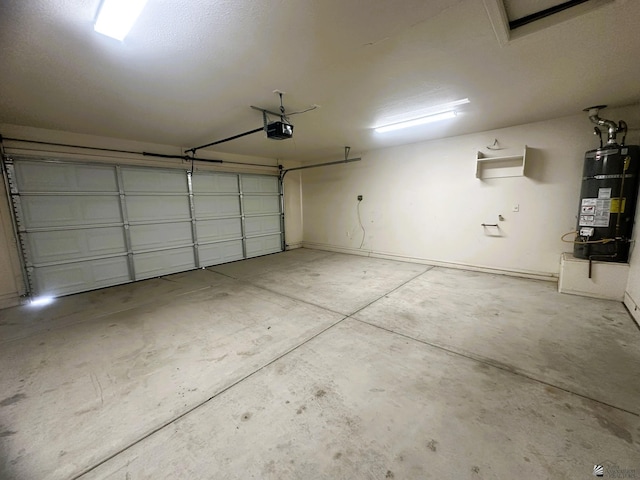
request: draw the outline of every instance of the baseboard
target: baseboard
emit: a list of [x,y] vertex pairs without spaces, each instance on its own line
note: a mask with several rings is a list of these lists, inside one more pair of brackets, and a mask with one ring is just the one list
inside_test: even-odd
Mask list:
[[640,329],[640,307],[634,299],[630,296],[628,292],[625,292],[624,296],[624,300],[623,302],[626,307],[634,320]]
[[454,262],[447,262],[430,259],[409,256],[383,252],[369,251],[354,248],[342,247],[332,245],[302,241],[302,247],[306,248],[371,257],[385,259],[430,265],[462,270],[474,271],[486,273],[555,282],[558,280],[558,273],[534,272],[528,271],[503,269],[492,267]]
[[292,250],[296,249],[301,248],[303,247],[302,242],[296,242],[298,243],[288,244],[286,246],[286,250]]

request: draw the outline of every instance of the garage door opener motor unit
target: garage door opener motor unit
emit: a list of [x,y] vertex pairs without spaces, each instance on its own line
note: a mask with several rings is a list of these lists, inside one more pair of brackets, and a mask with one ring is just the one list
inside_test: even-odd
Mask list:
[[[577,234],[574,241],[574,256],[583,259],[616,262],[627,262],[628,258],[638,191],[638,175],[640,171],[640,146],[624,145],[627,129],[625,121],[616,122],[598,117],[598,111],[606,106],[595,106],[584,110],[589,112],[589,119],[597,125],[594,129],[594,134],[600,137],[600,147],[586,152],[584,163],[577,226]],[[605,127],[608,131],[606,144],[603,144],[602,133],[599,127]],[[622,141],[618,144],[617,139],[618,134],[622,134]]]
[[293,134],[293,125],[286,123],[277,121],[267,124],[266,128],[267,138],[272,139],[280,140],[292,138]]

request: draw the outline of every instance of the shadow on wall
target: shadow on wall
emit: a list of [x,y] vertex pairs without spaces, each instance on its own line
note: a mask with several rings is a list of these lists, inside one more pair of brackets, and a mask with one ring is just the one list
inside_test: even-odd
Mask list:
[[525,176],[537,183],[543,184],[546,183],[551,183],[551,178],[545,178],[545,172],[549,171],[547,167],[550,161],[547,154],[543,150],[535,148],[528,147],[525,168]]

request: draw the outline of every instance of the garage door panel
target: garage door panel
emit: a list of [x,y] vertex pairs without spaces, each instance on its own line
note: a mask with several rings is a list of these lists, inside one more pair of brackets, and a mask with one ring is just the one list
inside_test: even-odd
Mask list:
[[58,261],[63,261],[108,255],[126,252],[124,232],[121,227],[108,227],[106,228],[81,229],[41,232],[33,232],[28,235],[27,239],[34,264]]
[[62,295],[159,276],[281,251],[282,245],[279,181],[277,176],[236,174],[223,172],[200,172],[190,178],[186,171],[132,166],[77,164],[61,160],[45,161],[31,157],[14,159],[11,181],[19,206],[16,213],[23,231],[24,254],[30,273],[30,288],[32,293]]
[[39,228],[78,225],[91,225],[109,223],[122,223],[122,219],[118,197],[98,195],[90,196],[62,196],[41,195],[37,196],[21,196],[22,219],[27,228]]
[[247,258],[273,253],[280,252],[282,249],[280,233],[276,235],[272,235],[260,237],[248,238],[246,241]]
[[238,196],[228,196],[197,196],[194,198],[195,210],[196,219],[228,216],[240,216],[240,205]]
[[130,278],[126,256],[86,261],[46,267],[35,268],[33,273],[37,287],[37,293],[44,295],[62,295],[95,289],[129,282]]
[[279,196],[256,196],[244,195],[244,213],[248,215],[251,214],[267,214],[271,213],[275,214],[279,214],[280,210],[280,200]]
[[64,164],[49,162],[20,162],[20,167],[16,172],[18,188],[22,192],[118,192],[115,167]]
[[193,243],[191,224],[190,222],[183,222],[179,223],[171,223],[138,225],[131,225],[130,230],[131,246],[134,251],[175,246],[184,246]]
[[198,242],[202,243],[234,238],[240,238],[242,235],[241,220],[238,218],[236,219],[199,220],[196,224]]
[[245,231],[247,236],[257,235],[261,235],[269,233],[279,233],[281,228],[280,215],[271,215],[273,216],[255,217],[247,217],[245,221]]
[[200,262],[202,267],[210,266],[243,259],[242,240],[236,240],[234,241],[222,242],[199,246],[199,252]]
[[279,193],[278,177],[272,176],[246,175],[242,175],[242,187],[243,193]]
[[174,171],[168,170],[156,170],[148,168],[122,168],[123,187],[125,192],[145,192],[162,194],[163,193],[187,193],[187,179],[185,171],[179,170]]
[[238,193],[238,177],[234,174],[213,174],[197,173],[192,179],[193,190],[194,194],[207,193]]
[[196,268],[194,257],[194,251],[192,247],[179,248],[138,254],[133,255],[133,259],[136,275],[136,280],[160,276],[183,271],[190,270]]
[[190,210],[187,196],[144,196],[126,195],[126,203],[129,222],[144,221],[184,220],[190,220]]

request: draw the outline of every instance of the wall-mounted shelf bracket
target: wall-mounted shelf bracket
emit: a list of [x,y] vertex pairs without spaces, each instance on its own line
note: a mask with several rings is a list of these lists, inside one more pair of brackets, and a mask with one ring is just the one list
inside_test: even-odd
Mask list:
[[525,176],[525,171],[526,159],[528,147],[525,144],[523,154],[519,155],[502,156],[498,157],[488,157],[483,153],[478,151],[476,157],[476,178],[484,179],[510,177]]

